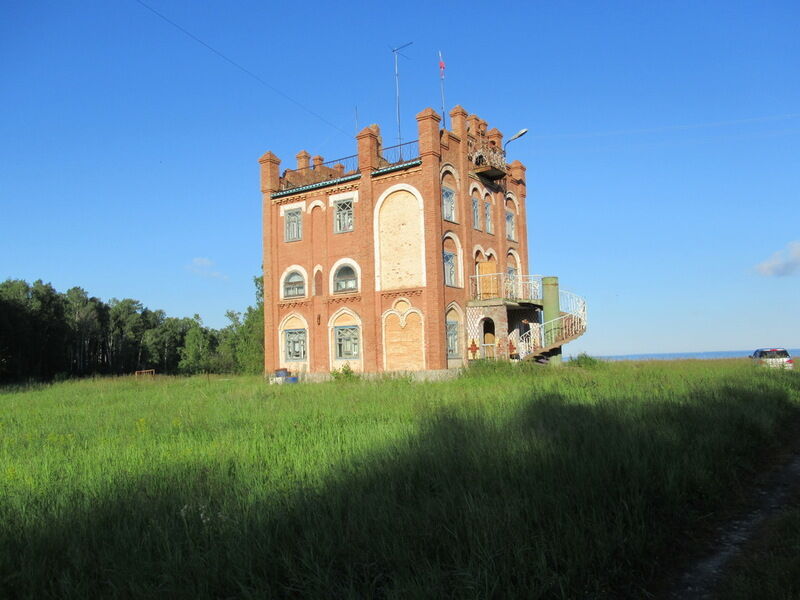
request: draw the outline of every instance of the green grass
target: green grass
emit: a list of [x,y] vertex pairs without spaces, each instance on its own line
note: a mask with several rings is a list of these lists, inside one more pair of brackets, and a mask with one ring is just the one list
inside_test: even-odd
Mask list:
[[687,361],[672,363],[634,363],[552,369],[531,365],[481,364],[460,380],[420,385],[403,380],[267,386],[258,378],[183,378],[82,380],[0,394],[0,597],[351,597],[566,598],[639,597],[670,559],[678,537],[736,496],[767,450],[789,436],[789,424],[800,414],[799,374],[754,369],[742,361]]

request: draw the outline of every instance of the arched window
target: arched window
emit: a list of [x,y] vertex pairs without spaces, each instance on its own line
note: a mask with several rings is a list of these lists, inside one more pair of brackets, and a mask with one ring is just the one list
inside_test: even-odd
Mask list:
[[287,275],[284,281],[284,297],[287,298],[301,297],[305,296],[305,281],[303,275],[297,271],[293,271]]
[[492,202],[491,197],[487,194],[484,199],[484,213],[485,229],[486,233],[490,234],[494,234],[494,225],[492,215]]
[[460,244],[457,237],[453,233],[449,232],[444,236],[443,245],[443,261],[444,281],[445,285],[453,287],[463,287],[462,277],[463,275],[462,268],[462,260]]
[[516,224],[516,206],[510,197],[506,202],[506,238],[510,241],[517,241]]
[[482,210],[481,205],[482,205],[480,197],[477,190],[473,190],[471,197],[472,207],[472,212],[473,228],[477,230],[481,230],[481,214]]
[[461,323],[461,316],[453,307],[446,312],[445,324],[446,322],[446,346],[448,359],[452,359],[461,358],[462,354]]
[[334,293],[354,292],[358,290],[358,279],[355,271],[350,265],[343,265],[336,270],[334,277]]
[[450,172],[446,172],[442,180],[442,211],[443,219],[452,222],[457,222],[456,193],[456,180]]
[[513,252],[508,252],[506,259],[506,270],[509,278],[516,278],[519,274],[519,265],[517,257]]
[[308,345],[308,326],[304,317],[296,313],[292,313],[283,319],[279,326],[279,341],[282,348],[280,365],[285,367],[290,363],[294,363],[293,370],[299,366],[295,363],[302,362],[304,363],[308,361],[309,348]]

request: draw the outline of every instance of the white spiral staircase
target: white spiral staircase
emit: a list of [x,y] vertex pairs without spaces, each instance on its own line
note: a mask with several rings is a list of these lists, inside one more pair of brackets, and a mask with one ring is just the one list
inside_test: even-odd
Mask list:
[[552,350],[578,338],[587,330],[587,317],[586,302],[584,298],[566,290],[559,290],[560,317],[541,323],[531,323],[529,330],[519,336],[517,346],[518,356],[523,360],[545,355]]

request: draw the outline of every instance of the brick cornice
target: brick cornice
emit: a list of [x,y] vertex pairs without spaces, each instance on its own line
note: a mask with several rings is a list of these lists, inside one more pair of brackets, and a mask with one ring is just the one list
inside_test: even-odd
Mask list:
[[422,296],[423,288],[415,288],[417,289],[398,290],[394,290],[382,293],[381,296],[386,299],[414,296]]
[[361,295],[349,295],[347,296],[334,296],[326,300],[326,304],[338,304],[353,303],[357,303],[361,301]]

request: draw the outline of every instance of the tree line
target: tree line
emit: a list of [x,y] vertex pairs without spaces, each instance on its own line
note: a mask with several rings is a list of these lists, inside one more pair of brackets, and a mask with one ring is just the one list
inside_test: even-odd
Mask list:
[[168,317],[163,310],[151,310],[135,299],[112,299],[105,302],[76,286],[61,294],[50,284],[38,280],[30,284],[23,280],[8,279],[0,284],[0,382],[8,382],[84,376],[95,374],[127,374],[139,370],[151,369],[168,374],[192,374],[206,372],[260,374],[263,369],[263,282],[256,276],[256,305],[248,307],[243,313],[227,311],[229,325],[218,330],[204,326],[198,314],[191,318]]

